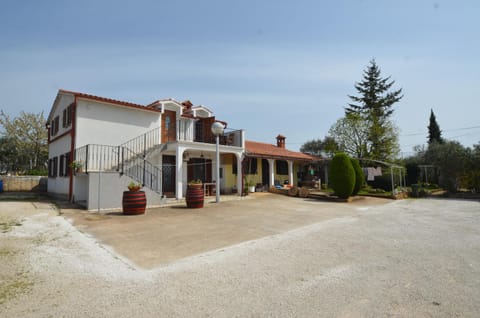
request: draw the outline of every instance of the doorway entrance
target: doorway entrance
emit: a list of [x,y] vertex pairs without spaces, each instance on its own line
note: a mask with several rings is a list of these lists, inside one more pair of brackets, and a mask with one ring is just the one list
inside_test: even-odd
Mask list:
[[163,193],[166,197],[170,198],[175,197],[175,189],[176,173],[175,156],[164,155],[162,159],[162,187]]
[[269,165],[268,160],[266,159],[262,159],[262,184],[268,189],[270,184]]

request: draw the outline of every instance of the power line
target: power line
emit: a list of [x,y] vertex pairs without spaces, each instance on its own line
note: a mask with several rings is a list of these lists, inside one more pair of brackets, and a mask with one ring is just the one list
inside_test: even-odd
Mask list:
[[[480,128],[480,125],[478,126],[464,127],[460,128],[456,128],[443,130],[441,131],[442,133],[447,132],[458,131],[462,130],[475,129]],[[420,133],[415,133],[401,134],[400,136],[404,137],[409,136],[424,135],[428,134],[426,132],[422,132]]]

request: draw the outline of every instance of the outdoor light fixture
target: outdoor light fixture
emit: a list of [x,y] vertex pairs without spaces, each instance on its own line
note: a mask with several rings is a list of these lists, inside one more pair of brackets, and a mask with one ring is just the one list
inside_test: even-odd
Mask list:
[[220,203],[220,186],[219,182],[220,170],[220,165],[219,144],[219,136],[223,134],[225,126],[219,122],[214,122],[211,127],[211,132],[215,135],[216,139],[216,185],[215,183],[216,191],[216,203]]

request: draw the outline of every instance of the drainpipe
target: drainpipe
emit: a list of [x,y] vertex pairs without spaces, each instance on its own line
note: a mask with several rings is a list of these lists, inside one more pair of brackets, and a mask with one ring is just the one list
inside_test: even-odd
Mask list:
[[[75,94],[74,98],[74,102],[71,109],[72,115],[71,113],[72,119],[72,126],[70,132],[71,137],[70,154],[69,163],[73,162],[75,158],[75,152],[74,154],[75,149],[76,127],[76,121],[77,117],[76,115],[77,101],[77,97]],[[69,185],[68,200],[71,201],[74,199],[73,194],[73,170],[71,167],[69,170]]]

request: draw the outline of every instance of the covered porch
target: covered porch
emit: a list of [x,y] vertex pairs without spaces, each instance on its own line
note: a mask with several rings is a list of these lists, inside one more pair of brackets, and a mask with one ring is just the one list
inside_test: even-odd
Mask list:
[[[180,199],[184,198],[188,183],[193,180],[201,180],[205,187],[210,192],[218,191],[215,187],[216,183],[215,171],[216,163],[216,149],[214,144],[191,142],[174,142],[167,145],[166,149],[158,153],[152,155],[149,160],[162,170],[162,192],[165,196]],[[221,194],[225,194],[236,193],[241,194],[242,180],[241,173],[235,173],[235,171],[242,171],[241,165],[243,153],[243,149],[239,147],[219,145],[220,161],[220,176],[219,185]]]

